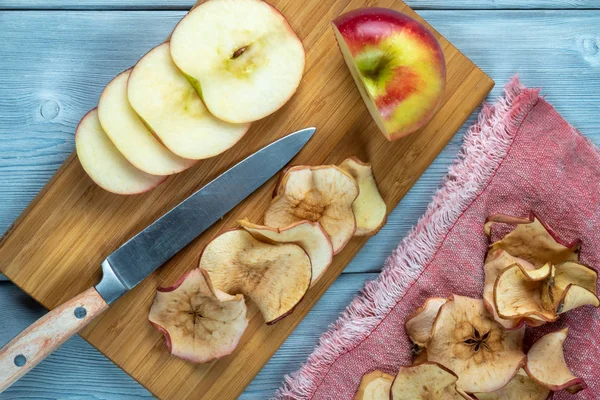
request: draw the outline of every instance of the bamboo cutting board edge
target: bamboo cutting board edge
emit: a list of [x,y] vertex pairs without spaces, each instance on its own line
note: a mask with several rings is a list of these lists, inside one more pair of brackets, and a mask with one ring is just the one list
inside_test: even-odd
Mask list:
[[[318,141],[326,143],[324,133],[312,139],[314,143],[317,138],[317,143],[309,147],[318,155],[308,155],[308,148],[298,157],[298,161],[329,162],[338,162],[355,151],[362,158],[369,154],[379,154],[382,158],[394,156],[394,151],[398,150],[401,156],[418,164],[415,170],[411,170],[411,163],[407,162],[392,163],[391,167],[401,164],[406,170],[403,174],[393,169],[389,171],[377,168],[379,159],[374,160],[375,176],[384,183],[387,194],[386,199],[390,210],[408,190],[444,146],[487,94],[493,85],[492,81],[459,52],[444,41],[443,45],[451,56],[446,59],[448,63],[461,63],[461,68],[456,69],[457,76],[449,75],[449,89],[446,102],[432,123],[425,128],[422,135],[417,134],[391,144],[381,140],[380,136],[373,137],[373,128],[352,82],[348,85],[348,74],[339,58],[333,70],[328,71],[334,77],[324,74],[326,78],[336,78],[332,80],[342,82],[345,96],[327,115],[336,117],[340,120],[353,117],[355,112],[363,119],[355,118],[357,126],[347,124],[349,133],[345,135],[336,132],[337,143],[325,151],[317,147]],[[106,354],[132,376],[157,395],[171,398],[180,394],[189,397],[200,394],[208,394],[207,398],[221,398],[239,394],[245,386],[260,369],[318,299],[341,272],[343,268],[367,239],[354,239],[346,250],[337,256],[334,264],[326,277],[312,289],[307,299],[301,303],[292,315],[273,327],[266,328],[260,323],[259,318],[253,318],[249,330],[254,332],[251,338],[246,338],[245,342],[256,346],[253,353],[244,348],[204,371],[197,384],[186,391],[179,388],[175,378],[158,387],[151,379],[157,376],[157,371],[167,371],[174,375],[173,368],[177,368],[189,377],[197,372],[184,364],[165,359],[160,337],[153,331],[151,350],[158,345],[157,350],[144,357],[134,356],[131,350],[137,348],[135,340],[143,342],[148,336],[134,337],[130,343],[127,338],[122,339],[130,345],[130,353],[125,356],[119,354],[123,349],[112,346],[89,329],[82,333],[83,337]],[[3,237],[0,246],[0,260],[5,260],[7,250],[3,247],[15,231],[23,232],[21,223],[32,218],[31,214],[41,214],[47,217],[40,227],[43,231],[45,224],[55,224],[64,216],[60,212],[56,215],[44,209],[44,196],[53,194],[54,185],[64,183],[63,173],[67,174],[71,172],[72,177],[82,186],[83,196],[90,190],[88,182],[81,183],[81,174],[72,173],[74,169],[79,168],[76,158],[71,155],[51,180]],[[27,265],[27,250],[14,254],[11,265],[7,269],[7,276],[28,293],[33,293],[35,298],[48,307],[52,307],[69,297],[69,289],[60,296],[53,294],[57,288],[36,292],[33,281],[40,280],[42,273],[49,266],[43,265],[38,272],[34,270],[31,274],[23,274],[20,268],[14,268],[16,264]],[[327,65],[319,64],[319,57],[309,55],[319,51],[312,46],[308,47],[306,42],[324,47],[323,41],[330,46],[331,42],[327,36],[332,34],[327,26],[311,36],[306,33],[294,23],[294,18],[289,20],[305,42],[308,51],[307,58],[313,62],[310,66],[307,62],[307,70],[303,84],[299,92],[305,91],[308,83],[321,80],[321,87],[332,88],[331,84],[322,83],[323,77],[311,72],[311,68],[327,69]],[[181,270],[178,263],[184,256],[177,256],[175,262],[171,262],[163,269],[172,269],[174,273],[163,272],[148,279],[144,286],[149,287],[173,279]],[[120,330],[128,330],[113,319],[107,317],[102,323],[98,322],[94,325],[103,327],[108,336],[120,337]],[[223,170],[228,163],[220,162],[210,162],[210,173],[203,176],[203,181],[197,183],[196,187]],[[240,359],[242,364],[262,349],[259,357],[253,357],[250,367],[232,371],[229,364]],[[277,5],[285,15],[295,15],[293,2],[282,0]],[[222,157],[237,160],[247,153],[240,143],[237,150],[232,149]],[[336,96],[322,96],[308,96],[318,105],[328,106]],[[25,236],[33,239],[33,243],[26,242],[24,250],[34,248],[38,244],[44,246],[44,238],[36,237],[34,232]],[[306,94],[298,93],[289,105],[284,110],[280,110],[278,114],[288,111],[302,102],[297,98],[308,99]],[[85,281],[92,282],[98,277],[98,267],[87,266],[82,272],[90,271]],[[349,5],[340,8],[339,3],[334,3],[333,14],[361,5],[363,1],[354,1]],[[273,180],[260,190],[261,195],[253,196],[254,202],[266,198],[265,193],[272,188]],[[335,125],[318,115],[314,118],[323,122],[318,128],[335,130]],[[248,134],[247,141],[254,137],[262,130],[267,130],[268,122],[258,122],[254,135]],[[381,1],[379,4],[396,8],[405,8],[399,1],[394,3]],[[69,283],[81,286],[77,281],[78,276],[66,272],[65,277],[70,279]],[[171,181],[159,191],[160,194],[167,193],[176,185]],[[137,231],[146,224],[138,221],[133,227],[129,226],[127,231]],[[224,223],[209,232],[208,236],[213,236],[228,224]],[[104,252],[109,253],[117,240],[111,240],[105,247]],[[248,199],[238,207],[246,210],[252,208]],[[304,118],[310,113],[311,103],[303,106]],[[100,212],[97,217],[103,217],[100,223],[110,223],[110,219]],[[135,294],[139,295],[142,290],[137,289],[126,296],[129,300]],[[175,203],[187,194],[183,193],[170,201]],[[226,377],[240,377],[232,381],[218,378],[224,375]],[[146,291],[145,296],[141,303],[148,302],[148,296],[153,292]],[[229,215],[225,218],[231,228],[233,216]],[[150,365],[151,372],[146,369],[145,361],[155,362]],[[183,191],[189,192],[196,188],[189,185]],[[292,117],[292,122],[298,119],[302,120],[303,115]],[[122,312],[125,298],[118,303]],[[136,359],[134,368],[131,362],[127,362],[129,358]],[[324,13],[323,19],[331,19],[331,15]],[[398,179],[389,183],[388,175]],[[453,86],[457,79],[463,79],[456,87]],[[449,102],[458,103],[453,107],[447,106]],[[427,142],[422,138],[425,133],[429,136]],[[426,155],[426,160],[418,160],[421,155]],[[149,214],[160,215],[159,211],[155,210]],[[446,121],[451,128],[443,129]],[[460,73],[463,69],[467,71],[463,77]],[[467,105],[461,108],[460,104],[464,101]],[[181,179],[176,178],[175,183],[181,183]],[[208,383],[203,387],[202,383],[206,379]],[[183,252],[190,252],[189,246]],[[325,49],[325,54],[332,49]],[[468,97],[468,102],[462,99]],[[156,355],[159,360],[153,360]],[[348,97],[351,99],[344,104]],[[272,135],[269,139],[277,138]],[[404,12],[411,12],[407,8]],[[3,269],[5,264],[0,263]],[[449,67],[449,72],[454,71]],[[281,133],[286,130],[281,128]],[[152,203],[146,200],[146,204]],[[118,314],[116,310],[112,314]],[[163,204],[162,208],[168,207]]]

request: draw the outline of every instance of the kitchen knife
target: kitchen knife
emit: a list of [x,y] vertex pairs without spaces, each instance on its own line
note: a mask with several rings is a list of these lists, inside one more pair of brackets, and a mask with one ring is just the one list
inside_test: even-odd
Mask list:
[[26,373],[105,310],[116,300],[168,260],[274,175],[294,157],[313,135],[315,128],[306,128],[279,139],[243,160],[197,191],[121,246],[102,262],[102,278],[100,283],[51,311],[27,328],[0,350],[0,393]]

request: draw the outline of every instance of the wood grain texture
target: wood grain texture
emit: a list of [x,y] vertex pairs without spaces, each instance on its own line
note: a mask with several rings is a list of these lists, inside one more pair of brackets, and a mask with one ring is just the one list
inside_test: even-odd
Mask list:
[[79,295],[55,308],[33,323],[20,333],[0,350],[0,394],[70,338],[86,326],[97,316],[107,309],[108,305],[98,293],[95,288],[91,287]]
[[[596,0],[525,0],[519,1],[511,0],[406,0],[407,5],[416,10],[429,9],[508,9],[599,9],[600,5]],[[74,2],[67,0],[16,0],[0,5],[0,9],[47,9],[92,10],[115,9],[121,10],[138,9],[155,9],[159,10],[180,9],[188,9],[194,4],[194,0],[172,0],[167,2],[163,0],[129,0],[125,1],[115,0],[87,0],[79,2]]]
[[[73,26],[89,37],[77,42],[78,49],[88,57],[105,44],[88,38],[102,33],[102,25],[92,21],[115,18],[118,23],[127,23],[132,33],[127,42],[131,49],[146,43],[145,37],[134,34],[151,22],[155,25],[149,35],[160,35],[160,21],[170,18],[171,12],[157,12],[161,17],[148,20],[144,12],[137,18],[124,18],[119,11],[103,17],[99,13],[37,12],[0,13],[0,26],[6,27],[10,20],[12,30],[0,30],[0,48],[4,57],[0,58],[0,133],[0,233],[6,229],[35,195],[73,148],[74,125],[63,119],[64,112],[85,112],[94,99],[87,104],[62,103],[57,123],[39,118],[40,123],[32,122],[39,114],[42,102],[60,93],[57,86],[64,85],[64,80],[56,81],[55,76],[67,75],[75,68],[74,79],[83,82],[76,49],[71,51],[72,57],[59,57],[57,48],[69,45],[52,39],[61,25]],[[600,115],[597,111],[600,82],[586,79],[599,69],[585,62],[581,44],[575,38],[597,34],[600,18],[599,12],[502,12],[422,11],[421,15],[434,24],[436,28],[499,83],[519,69],[524,83],[531,86],[541,85],[554,106],[575,126],[596,143],[600,145]],[[98,399],[115,400],[153,397],[147,391],[79,337],[75,337],[3,394],[1,399]],[[279,385],[284,374],[296,370],[312,350],[319,336],[360,289],[364,280],[374,278],[376,274],[344,274],[335,282],[253,381],[241,398],[256,400],[268,398]],[[423,212],[458,150],[464,127],[439,156],[393,211],[384,230],[366,244],[344,272],[378,271],[385,259]],[[10,283],[0,283],[0,346],[43,314],[43,308]],[[86,93],[86,86],[82,87],[75,93],[89,99],[97,95],[111,75],[105,71],[111,65],[99,65],[87,79],[91,93]],[[457,8],[475,6],[471,0],[436,1]],[[110,57],[131,57],[130,53],[114,48]],[[506,7],[515,8],[531,2],[506,0]],[[561,6],[567,2],[543,0],[539,6]],[[539,44],[553,43],[553,51],[539,51]],[[490,100],[501,92],[500,83],[491,94]],[[579,102],[592,98],[582,111]],[[57,125],[66,133],[56,138]],[[6,51],[7,37],[15,43]],[[52,65],[54,74],[47,73],[47,65]],[[418,0],[409,3],[433,3]],[[26,96],[12,96],[18,91]]]
[[[230,165],[284,134],[314,124],[320,129],[295,160],[296,164],[336,163],[353,154],[372,162],[383,196],[389,207],[393,208],[447,143],[490,90],[493,82],[450,44],[441,38],[447,62],[448,79],[444,103],[432,121],[418,134],[390,143],[380,134],[366,111],[342,60],[328,22],[344,11],[366,5],[363,1],[339,2],[331,0],[299,3],[291,0],[273,2],[289,19],[307,48],[307,66],[302,85],[289,103],[277,113],[256,123],[240,143],[220,157],[202,162],[197,166],[174,177],[150,193],[132,197],[115,196],[96,187],[84,173],[74,155],[68,158],[50,182],[22,215],[0,245],[0,267],[3,273],[47,307],[52,308],[99,279],[99,262],[121,243]],[[334,263],[291,315],[274,326],[266,326],[254,308],[251,314],[249,327],[237,350],[230,356],[211,364],[196,366],[172,357],[165,351],[161,336],[147,323],[147,314],[156,286],[168,285],[197,263],[200,249],[220,231],[233,227],[236,219],[246,216],[257,222],[267,205],[274,178],[159,270],[122,298],[82,332],[82,336],[160,398],[193,398],[220,399],[237,397],[367,240],[355,238],[336,258]],[[403,3],[383,0],[376,4],[412,13]],[[116,25],[110,34],[119,38]],[[88,66],[86,75],[95,68]]]

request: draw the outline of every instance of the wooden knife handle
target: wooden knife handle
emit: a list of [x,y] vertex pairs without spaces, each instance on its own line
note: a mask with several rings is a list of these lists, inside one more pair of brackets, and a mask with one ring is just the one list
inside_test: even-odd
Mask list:
[[69,301],[49,312],[18,335],[0,350],[0,394],[66,341],[84,327],[93,319],[109,307],[96,290],[92,287]]

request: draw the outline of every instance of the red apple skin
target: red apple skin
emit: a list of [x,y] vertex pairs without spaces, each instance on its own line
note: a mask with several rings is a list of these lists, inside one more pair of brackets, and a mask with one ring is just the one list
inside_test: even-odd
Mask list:
[[[444,55],[441,46],[431,31],[418,21],[395,10],[384,8],[362,8],[345,13],[333,21],[359,69],[358,58],[366,52],[378,49],[382,52],[387,52],[390,39],[403,38],[397,42],[398,51],[419,51],[419,62],[412,65],[405,65],[398,57],[389,64],[387,79],[383,82],[384,92],[374,93],[366,87],[383,123],[378,125],[389,140],[394,140],[407,135],[423,127],[433,116],[441,104],[445,88],[446,76],[446,67]],[[394,120],[403,115],[413,115],[416,117],[403,120]],[[346,63],[351,62],[346,56]],[[375,113],[370,107],[369,112]]]

